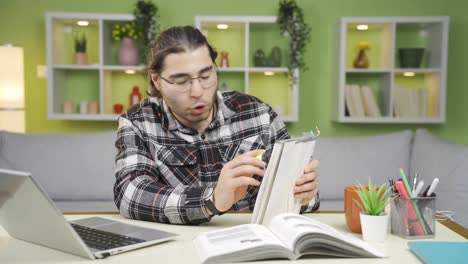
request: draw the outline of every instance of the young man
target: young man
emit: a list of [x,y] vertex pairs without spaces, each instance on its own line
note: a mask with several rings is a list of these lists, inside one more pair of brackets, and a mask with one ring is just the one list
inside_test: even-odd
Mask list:
[[[148,72],[150,76],[150,98],[143,100],[120,117],[116,145],[118,152],[116,156],[116,180],[114,188],[115,203],[124,217],[150,221],[179,224],[196,224],[210,221],[211,217],[229,210],[253,210],[259,187],[266,163],[254,157],[266,151],[263,160],[267,161],[276,140],[289,138],[285,127],[271,107],[254,97],[235,92],[218,93],[218,76],[215,61],[217,55],[200,31],[190,26],[171,28],[161,33],[148,52]],[[302,199],[302,212],[316,210],[319,204],[317,176],[315,172],[319,162],[313,159],[304,170],[304,174],[297,179],[294,191],[296,197]]]

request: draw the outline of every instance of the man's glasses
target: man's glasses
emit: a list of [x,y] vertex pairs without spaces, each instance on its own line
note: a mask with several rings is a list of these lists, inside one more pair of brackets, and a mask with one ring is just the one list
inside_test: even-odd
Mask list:
[[185,93],[189,91],[193,84],[193,80],[198,79],[200,86],[204,89],[211,88],[216,85],[217,81],[217,70],[213,67],[205,72],[201,73],[201,75],[197,77],[184,76],[182,77],[177,77],[170,80],[167,79],[158,74],[161,79],[170,84],[174,87],[175,91],[181,93]]

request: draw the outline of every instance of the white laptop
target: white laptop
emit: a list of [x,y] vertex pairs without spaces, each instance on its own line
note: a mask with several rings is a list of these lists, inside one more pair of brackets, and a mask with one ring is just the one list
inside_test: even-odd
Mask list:
[[32,177],[31,173],[0,169],[0,225],[13,237],[91,259],[100,258],[159,243],[173,239],[177,234],[154,229],[140,227],[98,217],[94,217],[68,222],[60,211]]

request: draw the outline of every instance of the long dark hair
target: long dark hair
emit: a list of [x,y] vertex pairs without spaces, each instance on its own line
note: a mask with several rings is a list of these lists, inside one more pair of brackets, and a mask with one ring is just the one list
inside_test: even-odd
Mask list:
[[217,57],[217,53],[209,43],[203,34],[198,29],[191,26],[175,26],[177,27],[172,27],[160,33],[156,40],[149,45],[147,53],[148,77],[150,87],[149,88],[148,95],[160,98],[161,95],[154,85],[151,78],[151,74],[157,73],[158,75],[163,70],[165,58],[170,54],[175,53],[180,53],[196,49],[203,46],[207,46],[211,58],[214,64]]

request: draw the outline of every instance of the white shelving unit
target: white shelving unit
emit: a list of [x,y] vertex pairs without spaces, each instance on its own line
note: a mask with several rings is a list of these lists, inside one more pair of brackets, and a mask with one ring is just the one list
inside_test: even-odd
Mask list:
[[[217,51],[225,50],[229,51],[229,59],[231,63],[230,67],[223,68],[219,67],[220,77],[220,83],[234,79],[241,80],[233,85],[238,91],[253,95],[266,102],[276,111],[283,121],[288,122],[294,122],[298,121],[298,113],[299,103],[298,99],[299,81],[294,83],[287,78],[288,68],[286,67],[287,55],[287,40],[281,39],[276,21],[276,16],[195,16],[195,26],[200,29]],[[253,63],[253,55],[256,49],[262,48],[268,57],[268,50],[275,46],[280,46],[282,49],[282,63],[280,67],[255,67]],[[228,25],[228,29],[218,29],[217,24],[224,24]],[[299,80],[299,72],[296,68],[293,73],[296,80]]]
[[[339,23],[338,59],[336,57],[338,75],[334,97],[337,101],[333,105],[335,121],[343,123],[444,123],[445,121],[448,33],[449,17],[342,17]],[[347,105],[346,88],[350,84],[369,87],[382,115],[378,117],[369,114],[361,115],[352,114]],[[399,58],[399,48],[424,48],[425,52],[421,66],[417,68],[401,68]],[[356,44],[362,41],[371,44],[367,54],[370,64],[368,68],[353,68],[353,61],[357,54]],[[368,30],[358,30],[357,25],[368,25]]]
[[[118,115],[113,113],[113,104],[122,103],[126,109],[128,105],[128,95],[132,88],[132,83],[139,86],[140,92],[144,95],[147,85],[143,75],[145,65],[129,66],[118,65],[117,61],[118,43],[112,39],[112,30],[115,23],[125,23],[134,20],[134,16],[129,14],[78,13],[46,12],[46,37],[48,80],[48,118],[63,120],[84,120],[117,121]],[[88,65],[81,65],[73,64],[72,57],[74,52],[73,41],[73,35],[77,32],[86,32],[88,61]],[[98,105],[98,114],[80,114],[78,108],[80,100],[97,101]],[[63,113],[63,104],[65,100],[72,100],[74,104],[74,111],[71,115]],[[85,27],[78,26],[77,22],[83,20],[88,21],[89,25]],[[124,74],[128,70],[133,70],[137,74]],[[127,83],[128,87],[119,87],[123,83]]]

